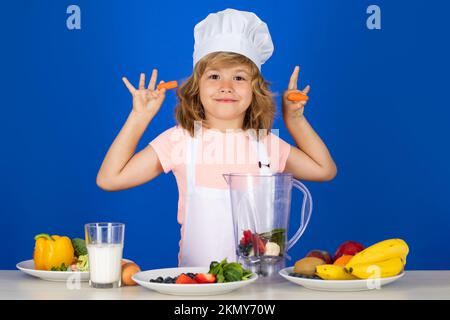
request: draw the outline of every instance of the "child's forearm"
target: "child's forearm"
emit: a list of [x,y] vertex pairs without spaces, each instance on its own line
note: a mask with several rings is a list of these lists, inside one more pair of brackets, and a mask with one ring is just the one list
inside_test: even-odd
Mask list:
[[133,110],[129,115],[124,125],[110,147],[103,161],[97,176],[97,184],[100,181],[107,181],[117,176],[134,154],[139,141],[152,119],[152,117],[147,114],[137,112]]
[[308,122],[305,116],[300,116],[298,117],[294,117],[285,120],[287,128],[299,149],[306,153],[309,157],[321,167],[328,171],[336,173],[337,168],[326,146],[321,139]]

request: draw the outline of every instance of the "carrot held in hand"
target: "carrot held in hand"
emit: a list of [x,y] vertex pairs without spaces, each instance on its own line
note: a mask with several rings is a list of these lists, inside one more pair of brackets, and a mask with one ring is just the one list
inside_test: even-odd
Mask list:
[[300,92],[293,92],[289,94],[288,93],[287,99],[291,101],[308,101],[309,97],[306,95]]
[[169,81],[171,82],[166,82],[158,84],[157,89],[158,90],[162,89],[163,88],[168,89],[166,90],[172,89],[177,87],[178,85],[177,81]]

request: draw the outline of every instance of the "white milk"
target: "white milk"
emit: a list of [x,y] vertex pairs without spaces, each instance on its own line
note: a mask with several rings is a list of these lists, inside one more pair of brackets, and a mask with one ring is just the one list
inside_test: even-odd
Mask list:
[[121,263],[123,248],[123,244],[95,244],[97,245],[88,244],[87,247],[88,251],[90,275],[90,280],[95,283],[106,284],[117,282],[121,279]]

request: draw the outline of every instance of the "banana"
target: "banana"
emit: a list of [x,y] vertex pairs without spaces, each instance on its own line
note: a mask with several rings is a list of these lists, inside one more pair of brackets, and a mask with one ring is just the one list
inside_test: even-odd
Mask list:
[[330,264],[323,264],[325,265],[320,265],[316,266],[316,275],[325,280],[353,280],[358,279],[358,278],[348,273],[344,270],[344,267],[336,265]]
[[403,266],[406,264],[406,257],[409,252],[409,248],[405,241],[401,239],[389,239],[377,243],[369,247],[358,253],[346,264],[345,268],[348,270],[352,267],[356,265],[363,264],[371,264],[391,259],[397,257],[401,258]]
[[403,262],[400,257],[395,257],[381,262],[371,263],[353,265],[353,266],[346,270],[354,276],[361,279],[376,278],[382,278],[395,276],[399,274],[404,270],[404,266]]

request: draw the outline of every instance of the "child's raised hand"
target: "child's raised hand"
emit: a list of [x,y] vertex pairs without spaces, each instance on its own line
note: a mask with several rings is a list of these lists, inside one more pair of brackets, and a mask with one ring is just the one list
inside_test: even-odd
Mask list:
[[[122,79],[126,86],[129,90],[133,97],[133,110],[139,113],[150,115],[153,118],[159,110],[165,98],[166,89],[155,90],[155,85],[157,77],[157,69],[153,69],[150,81],[147,90],[145,87],[145,74],[141,73],[140,77],[139,86],[137,90],[124,76]],[[161,84],[165,81],[160,81]]]
[[297,89],[298,76],[300,68],[296,66],[291,76],[290,81],[288,86],[288,90],[284,92],[282,100],[282,110],[285,121],[289,121],[289,120],[294,118],[303,117],[304,108],[308,100],[298,101],[292,101],[288,99],[288,95],[292,93],[301,93],[307,95],[311,87],[308,85],[301,91]]

